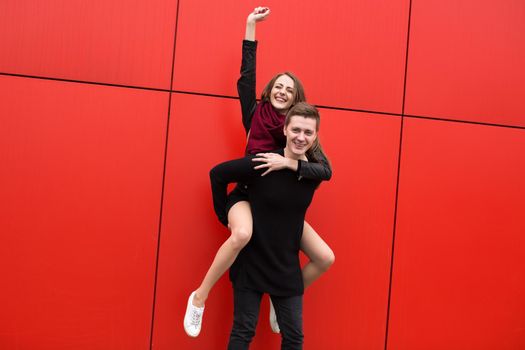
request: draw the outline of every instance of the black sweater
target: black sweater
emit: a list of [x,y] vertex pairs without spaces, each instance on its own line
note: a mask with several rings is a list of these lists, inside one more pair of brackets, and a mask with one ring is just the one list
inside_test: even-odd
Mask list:
[[[257,105],[256,94],[256,57],[257,41],[252,41],[244,40],[242,50],[242,61],[240,73],[240,77],[237,83],[237,88],[241,104],[242,118],[242,122],[247,135],[250,129],[253,116]],[[326,158],[323,157],[319,163],[307,162],[299,160],[297,172],[296,176],[306,178],[322,180],[329,180],[333,174]],[[286,145],[280,145],[283,147]]]
[[[299,258],[299,252],[306,210],[310,204],[315,190],[319,183],[318,180],[305,179],[299,180],[294,172],[290,170],[280,170],[261,176],[262,170],[254,170],[253,156],[248,156],[243,158],[229,161],[219,164],[210,171],[214,208],[219,220],[224,223],[226,219],[227,184],[237,182],[241,182],[247,185],[253,220],[253,235],[247,246],[243,248],[230,270],[230,277],[235,288],[249,289],[280,296],[302,295],[304,289]],[[283,155],[283,149],[276,152]]]

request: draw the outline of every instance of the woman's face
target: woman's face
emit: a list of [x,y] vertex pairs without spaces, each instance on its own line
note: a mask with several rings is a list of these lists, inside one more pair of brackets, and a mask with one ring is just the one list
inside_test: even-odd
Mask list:
[[279,113],[284,114],[288,111],[291,106],[293,102],[294,96],[295,86],[293,79],[287,75],[280,75],[276,80],[271,90],[270,95],[270,101],[272,105]]
[[293,154],[298,157],[302,156],[310,149],[317,137],[316,124],[316,120],[312,118],[306,118],[302,116],[292,116],[288,125],[284,129],[284,133],[286,137],[286,148]]

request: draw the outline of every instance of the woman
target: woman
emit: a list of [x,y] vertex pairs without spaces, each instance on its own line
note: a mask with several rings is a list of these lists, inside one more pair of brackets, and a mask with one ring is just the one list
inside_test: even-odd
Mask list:
[[[234,288],[234,321],[229,343],[228,350],[248,349],[255,332],[262,293],[270,294],[282,334],[282,349],[302,349],[303,340],[302,323],[302,299],[304,285],[299,258],[299,252],[303,230],[305,213],[321,180],[305,179],[298,179],[295,172],[289,169],[275,171],[263,177],[264,167],[253,167],[252,162],[258,156],[249,156],[220,164],[211,170],[210,175],[212,186],[214,209],[220,221],[227,227],[229,220],[227,187],[229,183],[242,182],[247,186],[247,191],[253,217],[253,234],[250,241],[239,254],[229,272]],[[317,108],[302,102],[292,107],[287,115],[282,133],[286,136],[286,147],[276,153],[290,160],[315,161],[326,160],[317,138],[320,120]]]
[[[248,136],[246,153],[258,155],[252,160],[260,162],[256,169],[266,169],[261,175],[266,175],[276,170],[289,169],[295,172],[298,178],[328,180],[331,176],[331,170],[326,158],[321,158],[318,163],[306,162],[300,159],[288,158],[276,153],[261,153],[284,147],[285,141],[283,132],[284,117],[292,105],[305,99],[304,90],[299,80],[291,73],[287,72],[276,75],[267,85],[263,91],[260,104],[256,102],[255,64],[256,50],[255,31],[256,23],[267,18],[270,12],[269,8],[259,7],[248,15],[243,50],[241,76],[237,83],[241,104],[243,123]],[[227,206],[227,219],[231,234],[218,251],[214,260],[200,286],[190,295],[184,321],[184,329],[189,336],[196,337],[200,332],[205,302],[211,289],[217,281],[231,266],[239,253],[251,239],[253,222],[251,209],[244,186],[239,184],[230,194]],[[332,265],[335,258],[331,249],[320,237],[309,224],[305,222],[301,242],[301,250],[311,259],[302,270],[304,285],[306,288]],[[271,307],[270,320],[271,327],[274,332],[280,332],[273,307]]]

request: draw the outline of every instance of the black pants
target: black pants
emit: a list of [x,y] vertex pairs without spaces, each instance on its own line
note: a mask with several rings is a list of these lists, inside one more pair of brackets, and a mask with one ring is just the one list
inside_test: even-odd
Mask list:
[[[249,349],[250,344],[254,336],[259,314],[260,305],[262,293],[254,291],[244,290],[239,290],[234,288],[234,320],[229,342],[228,350],[242,350]],[[286,297],[280,297],[272,296],[271,299],[274,306],[282,337],[281,346],[281,350],[299,350],[303,349],[303,345],[302,302],[302,295],[298,296]]]

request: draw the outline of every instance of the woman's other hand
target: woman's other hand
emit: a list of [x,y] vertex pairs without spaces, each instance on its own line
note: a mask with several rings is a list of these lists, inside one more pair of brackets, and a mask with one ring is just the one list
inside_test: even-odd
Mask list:
[[297,170],[297,165],[298,161],[288,158],[286,158],[279,154],[275,153],[258,153],[255,158],[251,161],[263,163],[254,167],[254,169],[261,169],[268,168],[261,176],[263,176],[273,171],[281,170],[287,168],[293,170]]

